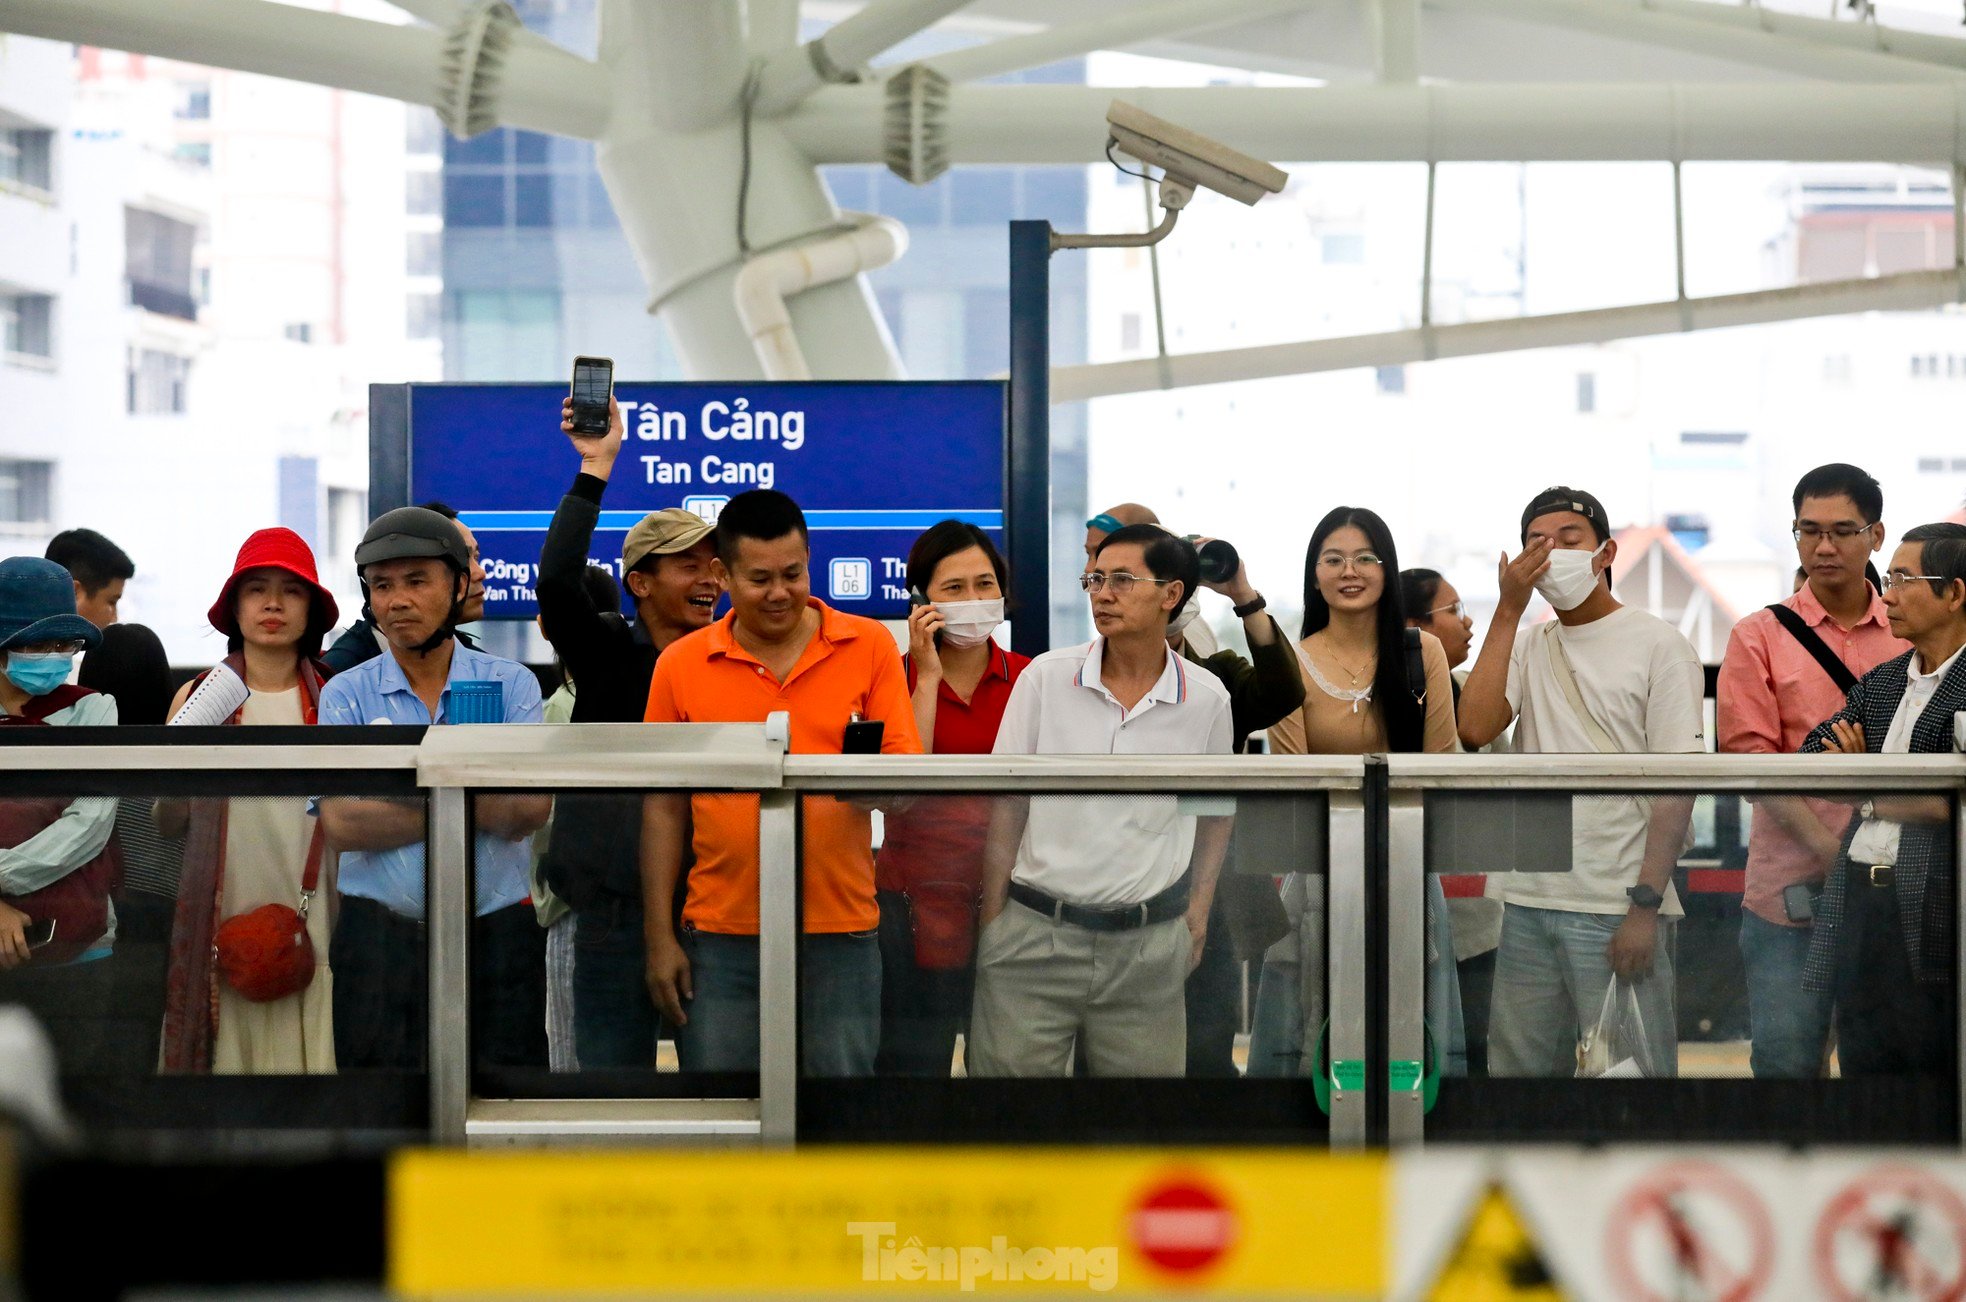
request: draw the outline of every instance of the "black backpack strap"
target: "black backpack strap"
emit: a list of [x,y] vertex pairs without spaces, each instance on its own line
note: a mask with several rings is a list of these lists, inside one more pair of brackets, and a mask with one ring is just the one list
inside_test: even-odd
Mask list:
[[1427,698],[1427,683],[1421,634],[1419,629],[1410,626],[1404,629],[1404,649],[1405,671],[1408,689],[1417,703],[1424,706]]
[[1781,603],[1775,603],[1766,608],[1800,645],[1807,650],[1834,682],[1839,691],[1847,694],[1858,681],[1857,677],[1830,649],[1794,610]]

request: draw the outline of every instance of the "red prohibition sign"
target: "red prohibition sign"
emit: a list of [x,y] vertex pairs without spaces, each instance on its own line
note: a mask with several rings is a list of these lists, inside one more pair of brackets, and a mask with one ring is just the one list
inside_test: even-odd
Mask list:
[[1826,1296],[1841,1302],[1886,1298],[1923,1302],[1957,1302],[1966,1296],[1966,1202],[1945,1181],[1911,1166],[1883,1166],[1862,1174],[1830,1200],[1817,1223],[1813,1247],[1814,1262]]
[[1142,1195],[1128,1221],[1135,1245],[1146,1258],[1162,1270],[1177,1276],[1193,1276],[1213,1265],[1232,1249],[1238,1235],[1237,1216],[1226,1198],[1202,1180],[1178,1176],[1157,1185]]
[[1771,1279],[1775,1257],[1774,1227],[1760,1198],[1742,1179],[1723,1168],[1706,1162],[1674,1162],[1655,1169],[1635,1184],[1614,1207],[1607,1228],[1607,1261],[1618,1296],[1650,1302],[1745,1302],[1758,1296]]

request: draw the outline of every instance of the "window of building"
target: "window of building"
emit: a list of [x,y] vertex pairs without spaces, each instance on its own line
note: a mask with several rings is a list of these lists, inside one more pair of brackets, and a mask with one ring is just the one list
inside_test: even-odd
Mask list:
[[440,336],[442,322],[441,295],[412,293],[406,296],[406,331],[408,338],[415,340],[436,338]]
[[312,339],[312,324],[305,322],[285,324],[284,331],[284,336],[287,340],[304,344],[310,343]]
[[196,233],[194,225],[134,206],[126,209],[126,264],[130,304],[151,311],[192,321],[197,317],[192,260]]
[[1025,218],[1048,220],[1067,229],[1083,229],[1088,202],[1088,173],[1084,167],[1034,166],[1020,169],[1022,196],[1019,215]]
[[1576,410],[1581,414],[1590,414],[1595,412],[1595,373],[1584,372],[1576,375]]
[[430,277],[440,276],[442,272],[442,239],[440,234],[435,232],[412,232],[407,236],[406,251],[406,271],[409,276]]
[[1403,395],[1406,391],[1406,380],[1405,369],[1403,365],[1375,367],[1377,388],[1379,393],[1387,395]]
[[1690,446],[1732,446],[1745,444],[1749,436],[1747,432],[1725,431],[1685,431],[1680,434],[1680,444]]
[[211,88],[209,82],[182,82],[177,84],[177,98],[173,115],[180,120],[208,120],[211,116]]
[[502,167],[508,162],[508,141],[512,133],[504,129],[494,129],[463,141],[446,133],[442,138],[442,152],[446,166],[467,165]]
[[54,466],[51,462],[8,459],[0,459],[0,525],[24,527],[31,530],[47,528],[52,518],[51,502]]
[[1006,221],[1016,214],[1016,169],[1004,167],[965,167],[952,170],[950,174],[952,220],[957,224],[975,224]]
[[442,177],[440,172],[432,170],[407,171],[405,177],[406,199],[406,213],[415,216],[435,216],[441,214],[442,196]]
[[52,131],[27,128],[0,128],[0,184],[46,192],[52,192],[52,170],[53,136]]
[[504,175],[447,172],[443,179],[444,199],[443,219],[447,226],[461,228],[502,228],[506,223],[506,188]]
[[190,367],[189,358],[154,350],[131,350],[127,376],[127,412],[140,415],[181,414],[184,410]]
[[1325,233],[1319,236],[1320,258],[1325,265],[1362,265],[1365,261],[1365,240],[1362,232]]
[[0,350],[10,357],[47,359],[53,357],[53,297],[46,295],[22,294],[0,295],[0,328],[4,328],[4,345]]
[[440,155],[443,151],[445,133],[435,111],[427,108],[410,107],[406,115],[406,152],[413,155]]
[[180,142],[174,146],[172,153],[177,160],[191,166],[210,168],[214,151],[210,141],[196,141],[194,142]]
[[544,173],[520,173],[514,176],[514,224],[520,227],[549,227],[554,224],[553,175]]

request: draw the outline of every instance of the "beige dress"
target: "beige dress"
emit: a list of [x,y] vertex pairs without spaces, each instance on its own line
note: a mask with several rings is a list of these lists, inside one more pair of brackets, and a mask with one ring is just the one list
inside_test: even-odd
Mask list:
[[[302,992],[264,1004],[243,998],[221,979],[218,984],[218,1012],[212,1052],[212,1071],[229,1074],[282,1074],[329,1073],[335,1070],[332,1024],[332,973],[328,966],[334,858],[325,854],[307,925],[317,961],[313,980]],[[271,902],[296,907],[314,823],[302,798],[254,797],[229,800],[220,918],[229,918]],[[304,720],[299,686],[283,692],[252,692],[242,711],[242,725],[302,725]]]

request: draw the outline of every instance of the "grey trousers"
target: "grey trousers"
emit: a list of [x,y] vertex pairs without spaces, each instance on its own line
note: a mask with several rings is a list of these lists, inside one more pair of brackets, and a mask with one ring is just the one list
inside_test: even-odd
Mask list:
[[1094,1077],[1179,1077],[1185,1073],[1187,1032],[1183,991],[1192,939],[1181,917],[1130,931],[1098,932],[1055,921],[1012,900],[979,935],[974,998],[968,1045],[968,1073],[973,1076],[1067,1076],[1075,1044]]

